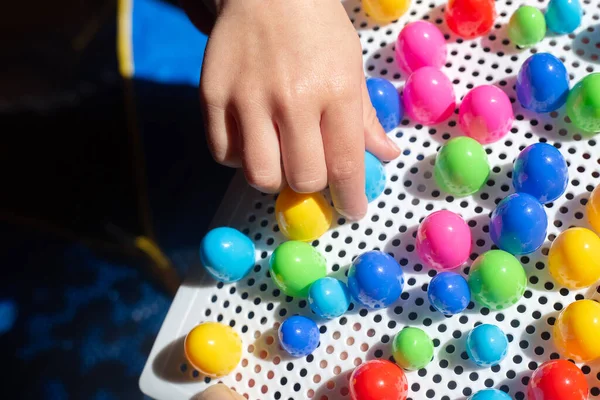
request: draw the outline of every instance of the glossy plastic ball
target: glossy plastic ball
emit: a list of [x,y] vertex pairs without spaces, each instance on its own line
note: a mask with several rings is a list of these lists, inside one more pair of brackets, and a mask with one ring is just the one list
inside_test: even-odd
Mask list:
[[399,93],[394,85],[388,80],[381,78],[369,78],[366,82],[367,88],[371,102],[376,112],[377,117],[380,123],[386,132],[390,132],[398,126],[402,119],[404,114],[404,108]]
[[202,374],[211,377],[221,377],[226,375],[233,371],[240,362],[242,354],[242,342],[237,332],[227,325],[215,322],[206,322],[198,325],[189,332],[184,341],[184,352],[187,359],[192,366]]
[[365,152],[365,191],[368,202],[371,202],[378,198],[385,189],[386,181],[386,173],[382,163],[375,156],[368,152]]
[[446,40],[440,30],[434,24],[421,20],[409,23],[401,31],[397,39],[395,50],[396,60],[401,70],[409,74],[423,67],[428,66],[440,69],[445,65],[447,55]]
[[592,192],[589,199],[586,207],[587,217],[588,220],[593,229],[600,235],[600,183]]
[[600,280],[600,237],[590,230],[585,228],[575,227],[566,230],[559,234],[552,244],[549,252],[548,261],[549,272],[558,284],[566,287],[570,289],[579,289],[588,287]]
[[468,398],[467,400],[512,400],[511,396],[504,392],[496,389],[485,389],[477,392]]
[[527,400],[588,400],[589,389],[585,375],[576,365],[569,361],[561,359],[557,359],[544,362],[534,372],[529,380],[527,388]]
[[529,57],[522,65],[517,76],[516,89],[517,99],[524,108],[537,113],[546,113],[554,111],[563,106],[567,100],[569,93],[569,77],[565,66],[558,58],[551,54],[547,53],[538,53]]
[[445,74],[438,69],[430,66],[426,66],[417,70],[411,74],[406,82],[403,93],[403,100],[405,109],[407,114],[413,122],[428,125],[435,125],[445,121],[452,115],[456,106],[456,100],[454,90],[452,84]]
[[436,157],[434,169],[434,177],[437,184],[441,190],[449,194],[459,197],[469,196],[479,191],[486,182],[490,173],[490,168],[486,152],[480,143],[473,139],[468,137],[457,137],[450,140],[441,147]]
[[490,236],[495,245],[504,250],[514,255],[522,255],[532,253],[541,247],[545,240],[548,222],[546,213],[542,204],[534,197],[526,193],[515,193],[506,197],[500,202],[492,213],[490,224]]
[[355,368],[351,375],[349,383],[350,387],[350,396],[352,400],[406,400],[408,393],[408,382],[404,371],[396,365],[389,361],[376,359],[368,361]]
[[446,22],[450,30],[460,37],[467,39],[471,39],[485,34],[489,32],[493,26],[497,15],[494,0],[450,0],[446,8],[445,15]]
[[199,253],[201,262],[204,267],[214,279],[224,282],[234,282],[239,280],[246,276],[255,265],[255,249],[254,244],[251,239],[234,228],[226,227],[220,227],[211,230],[206,234],[201,243]]
[[568,34],[573,32],[580,26],[582,19],[583,11],[579,0],[550,0],[545,14],[546,24],[549,30],[558,34]]
[[418,370],[427,366],[433,358],[434,352],[434,347],[432,339],[421,329],[413,327],[404,327],[395,337],[392,346],[392,354],[396,363],[401,367],[407,370]]
[[325,277],[316,281],[310,286],[308,294],[308,301],[312,311],[321,318],[331,319],[336,318],[344,314],[350,306],[351,298],[346,284],[334,278],[329,277]]
[[514,120],[514,116],[511,102],[506,93],[497,87],[492,85],[482,85],[471,90],[464,98],[459,108],[459,125],[462,131],[465,135],[474,139],[483,144],[487,144],[495,142],[501,139],[508,133],[512,126]]
[[470,289],[467,282],[463,276],[457,273],[447,271],[439,273],[432,278],[428,286],[427,292],[430,304],[439,312],[447,316],[457,314],[465,310],[469,304],[471,299]]
[[525,271],[519,261],[513,255],[501,250],[490,250],[479,256],[473,263],[469,271],[468,282],[472,297],[476,302],[493,310],[501,310],[509,307],[515,304],[520,300],[524,293],[527,285],[527,279]]
[[365,13],[374,20],[381,23],[388,23],[398,19],[407,11],[410,5],[410,0],[361,0]]
[[569,182],[569,176],[567,162],[559,150],[553,146],[546,143],[537,143],[527,147],[521,151],[514,163],[513,175],[512,180],[515,191],[529,194],[536,198],[540,203],[545,204],[557,200],[565,191]]
[[278,331],[278,335],[281,347],[289,354],[293,357],[303,357],[312,353],[318,346],[320,338],[319,328],[314,321],[303,316],[291,316],[284,321],[280,326]]
[[330,228],[333,217],[333,209],[329,203],[321,193],[296,193],[289,187],[285,187],[278,196],[275,206],[275,215],[279,228],[284,236],[291,240],[296,240],[308,242],[317,239],[322,235]]
[[508,340],[506,335],[498,326],[489,324],[481,324],[469,332],[466,342],[466,350],[469,358],[478,366],[491,366],[500,363],[506,355],[508,350]]
[[389,255],[380,251],[368,251],[358,256],[353,262],[349,270],[348,277],[348,285],[351,295],[356,301],[365,306],[372,309],[384,308],[395,302],[400,296],[403,290],[404,282],[404,277],[402,269],[396,260]]
[[579,129],[587,133],[595,133],[600,132],[600,73],[593,73],[588,75],[575,85],[569,94],[567,100],[567,114],[574,125]]
[[471,253],[472,243],[471,231],[466,222],[458,215],[450,211],[445,210],[441,210],[428,215],[420,224],[417,232],[416,243],[416,250],[421,260],[428,266],[440,270],[454,269],[464,264],[468,259]]
[[571,359],[577,362],[588,362],[600,358],[600,303],[593,300],[586,299],[576,301],[568,305],[559,315],[555,323],[553,333],[554,342],[560,353],[563,357]]
[[546,22],[543,13],[537,8],[530,6],[521,6],[514,12],[509,21],[508,28],[508,34],[511,41],[515,44],[521,47],[529,47],[535,45],[543,39],[546,33]]
[[325,277],[327,271],[325,258],[311,245],[303,242],[295,241],[289,241],[281,244],[275,249],[270,258],[270,274],[277,287],[288,296],[304,298],[308,296],[309,286],[319,279]]

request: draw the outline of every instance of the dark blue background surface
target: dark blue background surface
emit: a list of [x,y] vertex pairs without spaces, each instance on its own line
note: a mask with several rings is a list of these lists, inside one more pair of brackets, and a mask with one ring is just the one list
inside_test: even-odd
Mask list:
[[[116,251],[107,252],[17,224],[2,224],[0,228],[3,271],[0,281],[0,350],[4,362],[3,397],[31,399],[143,399],[138,387],[139,376],[171,301],[171,296],[148,275],[147,260]],[[180,276],[185,276],[185,259],[196,251],[232,176],[232,171],[216,166],[206,149],[199,110],[197,84],[206,38],[198,33],[180,10],[168,4],[150,0],[136,1],[134,8],[134,56],[139,74],[133,79],[139,131],[146,159],[146,178],[153,228],[160,246],[176,265]],[[123,104],[123,87],[99,92],[100,104]],[[115,118],[109,109],[98,108],[98,113],[106,112],[105,119]],[[108,35],[101,40],[113,41],[116,37]]]

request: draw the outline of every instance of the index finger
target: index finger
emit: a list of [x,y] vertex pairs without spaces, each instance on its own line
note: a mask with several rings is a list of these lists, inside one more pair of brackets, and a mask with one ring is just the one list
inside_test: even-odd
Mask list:
[[351,220],[357,220],[363,217],[367,210],[367,199],[365,193],[365,169],[364,165],[365,147],[364,130],[362,116],[362,104],[360,87],[357,87],[357,93],[330,105],[325,110],[321,119],[321,129],[327,167],[328,180],[334,204],[339,213]]

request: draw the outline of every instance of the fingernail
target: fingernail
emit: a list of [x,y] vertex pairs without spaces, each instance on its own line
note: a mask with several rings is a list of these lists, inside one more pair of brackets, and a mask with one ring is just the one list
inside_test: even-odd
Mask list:
[[398,152],[400,152],[400,149],[396,144],[390,137],[386,137],[387,141],[390,146],[391,147]]

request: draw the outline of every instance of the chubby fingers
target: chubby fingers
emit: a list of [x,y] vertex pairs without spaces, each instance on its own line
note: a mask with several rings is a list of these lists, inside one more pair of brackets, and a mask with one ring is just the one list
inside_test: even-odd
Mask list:
[[298,193],[311,193],[321,191],[327,187],[327,169],[320,127],[320,113],[313,107],[305,106],[300,106],[290,109],[286,107],[280,110],[278,118],[282,158],[282,162],[284,166],[286,180],[291,188]]
[[365,151],[365,137],[362,116],[362,100],[358,85],[356,91],[344,92],[328,105],[324,111],[321,120],[321,130],[326,160],[328,180],[334,204],[339,213],[351,220],[358,220],[365,215],[367,208],[367,199],[365,193],[365,169],[364,165]]
[[200,106],[203,117],[205,128],[205,134],[210,152],[214,159],[219,163],[230,167],[237,168],[241,166],[241,157],[239,153],[239,134],[228,91],[217,84],[218,80],[214,78],[215,73],[210,73],[211,65],[204,67],[209,73],[202,74],[199,91],[200,97]]
[[235,115],[239,132],[242,163],[246,179],[250,185],[265,193],[277,193],[281,188],[283,183],[279,142],[276,125],[266,107],[254,101],[238,100],[235,106]]
[[210,103],[204,100],[202,109],[205,123],[206,136],[209,149],[215,161],[226,166],[237,168],[241,166],[241,160],[239,152],[239,137],[236,120],[225,104],[221,104]]

